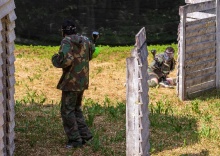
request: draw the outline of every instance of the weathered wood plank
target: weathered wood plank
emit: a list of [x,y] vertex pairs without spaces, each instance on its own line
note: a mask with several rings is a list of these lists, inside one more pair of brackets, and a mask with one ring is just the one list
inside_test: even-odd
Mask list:
[[220,88],[220,0],[216,0],[216,5],[218,9],[216,9],[216,87],[219,88]]
[[11,110],[6,112],[6,115],[8,118],[9,123],[10,121],[14,121],[15,113],[14,109]]
[[[0,42],[4,41],[3,40],[2,34],[0,32]],[[2,50],[2,46],[1,49]],[[0,21],[0,23],[1,23],[1,22]],[[2,52],[3,51],[1,51],[1,52]]]
[[7,123],[6,127],[7,125],[7,129],[8,131],[6,132],[10,133],[14,131],[15,123],[14,121],[7,122]]
[[[0,140],[3,138],[4,134],[4,130],[2,126],[0,126]],[[1,150],[1,145],[0,148]],[[2,117],[2,116],[1,115],[1,117]]]
[[0,59],[0,66],[3,65],[3,61],[1,56]]
[[[0,138],[0,155],[3,156],[4,156],[3,148],[5,147],[3,139],[4,138]],[[4,133],[4,132],[3,131],[3,133]]]
[[132,57],[126,59],[127,68],[126,77],[126,119],[126,151],[127,155],[132,155],[137,152],[137,137],[136,139],[138,132],[137,134],[136,124],[138,123],[136,114],[138,114],[137,111],[137,105],[135,104],[137,99],[138,93],[138,79],[137,81],[138,75],[138,68],[134,68],[137,67],[137,62],[136,58]]
[[[145,96],[147,97],[142,97],[143,105],[142,104],[141,109],[143,113],[144,114],[148,115],[149,113],[148,106],[149,100],[149,96]],[[148,94],[148,92],[144,92],[147,94]],[[143,88],[144,88],[144,87],[143,86]],[[148,88],[148,87],[147,86],[147,88]]]
[[[148,97],[147,72],[147,56],[148,54],[146,48],[146,39],[145,30],[143,27],[135,37],[136,41],[135,46],[131,53],[132,58],[127,58],[127,66],[126,95],[127,100],[126,107],[126,119],[127,117],[126,126],[126,155],[145,155],[147,156],[146,151],[147,150],[143,151],[142,145],[144,144],[148,144],[149,140],[142,140],[142,136],[141,134],[143,130],[149,131],[146,124],[148,124],[145,118],[148,117],[148,113],[146,113],[147,108],[149,100]],[[144,112],[145,114],[141,113],[143,108],[145,108]],[[147,147],[148,148],[151,146]]]
[[[190,25],[194,25],[200,23],[206,23],[208,21],[216,20],[216,17],[209,17],[211,18],[200,19],[196,19],[189,21],[187,19],[186,26]],[[191,18],[186,18],[189,19],[193,19]]]
[[193,13],[189,13],[187,14],[187,18],[201,19],[213,17],[215,17],[215,15],[213,14],[202,12],[191,12]]
[[10,55],[8,55],[7,60],[8,60],[8,64],[11,65],[13,65],[15,61],[16,60],[14,55],[12,54]]
[[15,21],[13,21],[7,24],[7,30],[10,31],[15,29]]
[[[2,100],[0,103],[0,117],[2,117],[4,113],[4,109],[2,101],[4,101]],[[0,127],[1,126],[5,123],[0,123]],[[3,96],[1,98],[3,99]]]
[[0,19],[1,19],[8,14],[13,10],[15,9],[15,4],[13,0],[12,0],[8,1],[8,2],[3,4],[3,5],[0,6]]
[[188,86],[192,86],[204,83],[210,81],[215,80],[216,76],[212,74],[206,74],[205,76],[197,77],[195,75],[195,78],[188,80],[186,80],[186,85]]
[[178,88],[178,95],[181,100],[185,100],[185,78],[184,80],[185,74],[184,64],[185,58],[185,47],[186,45],[185,40],[186,30],[185,32],[186,20],[186,12],[184,7],[180,7],[179,11],[180,17],[179,34],[179,55],[178,60],[179,58],[178,73]]
[[195,94],[196,92],[200,93],[210,89],[213,88],[215,88],[215,82],[216,84],[215,80],[214,80],[201,84],[194,86],[190,86],[192,87],[185,89],[188,91],[186,91],[188,96],[190,96],[190,94]]
[[[2,93],[3,88],[2,77],[0,80],[0,90]],[[0,98],[1,100],[1,95]]]
[[[142,146],[141,144],[143,151],[143,156],[148,155],[149,155],[148,151],[150,151],[150,147],[149,149],[150,145],[149,147],[149,142],[145,141],[148,140],[149,140],[150,132],[148,131],[143,131],[142,136]],[[145,151],[146,147],[148,149],[149,150]]]
[[215,52],[210,54],[201,55],[197,57],[193,57],[186,60],[185,62],[185,66],[188,66],[196,64],[201,64],[203,62],[211,60],[215,60],[216,56],[216,53]]
[[198,23],[189,25],[186,26],[186,31],[195,31],[199,29],[201,29],[209,27],[216,26],[216,21],[214,20],[210,20],[210,21]]
[[14,155],[15,145],[14,141],[9,145],[7,145],[7,149],[9,149],[9,155],[12,156]]
[[[1,32],[3,28],[2,23],[0,20],[0,30]],[[2,41],[1,39],[0,41]],[[0,33],[0,35],[1,35],[1,34]],[[1,36],[1,38],[2,38],[2,37]]]
[[10,144],[12,145],[8,145],[7,148],[9,149],[9,153],[10,155],[14,155],[15,148],[15,144],[14,141]]
[[14,96],[12,97],[10,99],[9,98],[7,102],[8,104],[8,109],[9,111],[14,109],[15,103]]
[[191,65],[189,66],[185,66],[186,73],[189,73],[187,72],[191,73],[195,71],[204,70],[202,69],[210,68],[214,68],[216,65],[216,61],[214,60],[210,60],[212,61],[206,61],[202,63],[198,64]]
[[189,4],[199,3],[209,1],[211,0],[185,0],[185,3],[191,3]]
[[198,50],[186,53],[186,60],[191,58],[198,57],[202,55],[210,54],[215,53],[215,46],[213,47],[209,47],[204,49],[200,49],[198,52]]
[[1,0],[0,3],[0,7],[9,1],[10,0]]
[[8,89],[7,92],[8,96],[8,100],[10,100],[14,98],[14,95],[15,91],[14,87],[12,87]]
[[8,144],[11,145],[13,143],[15,135],[15,132],[13,131],[7,134],[7,136]]
[[[0,54],[3,52],[3,48],[1,42],[1,40],[0,41]],[[0,34],[0,39],[2,39],[1,36],[2,38],[1,32]],[[1,23],[1,22],[0,21],[0,23]]]
[[216,40],[216,34],[214,33],[210,33],[212,34],[207,34],[199,36],[188,38],[187,38],[186,42],[186,46],[197,43],[208,41]]
[[190,18],[186,18],[186,22],[188,23],[191,22],[195,22],[200,20],[201,19]]
[[[8,71],[9,75],[14,75],[15,71],[15,67],[13,63],[12,65],[10,65],[6,68],[8,68]],[[0,75],[0,77],[1,77],[1,76]]]
[[0,124],[1,126],[4,125],[5,122],[4,121],[3,114],[1,114],[0,120]]
[[145,139],[149,137],[149,131],[150,127],[149,129],[150,125],[149,122],[149,118],[145,116],[147,118],[144,118],[144,115],[141,120],[142,126],[142,130],[141,135],[143,140],[142,141],[143,143],[144,141],[147,145],[148,139]]
[[185,76],[186,80],[192,79],[196,77],[200,77],[206,75],[207,74],[211,74],[215,75],[216,69],[216,67],[212,67],[214,68],[209,68],[202,70],[197,71],[190,73],[186,73],[186,78]]
[[10,22],[12,22],[16,20],[17,18],[17,17],[14,10],[13,10],[8,14],[8,18]]
[[13,53],[15,49],[15,47],[14,42],[9,42],[11,43],[7,43],[6,46],[8,54],[9,55],[13,54]]
[[[1,93],[0,95],[0,103],[3,104],[4,98],[4,97]],[[2,83],[2,80],[1,81]]]
[[202,11],[204,12],[216,15],[216,8],[213,8],[213,9]]
[[136,37],[136,42],[135,47],[136,45],[139,50],[141,47],[145,42],[146,41],[146,37],[145,28],[143,27],[138,33],[137,35],[136,33],[135,39]]
[[15,31],[13,30],[9,31],[8,30],[6,36],[7,34],[7,39],[8,43],[14,42],[14,41],[16,38]]
[[198,36],[208,34],[217,32],[216,31],[216,27],[214,26],[210,27],[205,28],[207,27],[194,31],[196,30],[190,31],[186,31],[186,38],[188,38]]
[[215,47],[216,47],[216,41],[215,40],[213,41],[203,42],[191,45],[186,46],[186,53],[190,53],[203,50],[204,49]]
[[14,75],[9,76],[7,77],[7,81],[9,85],[8,87],[12,88],[12,86],[13,88],[15,83],[15,79]]
[[199,12],[199,11],[208,10],[212,9],[216,7],[216,2],[214,1],[207,1],[209,2],[204,2],[193,4],[188,4],[184,6],[182,6],[180,7],[180,11],[181,13],[183,9],[184,9],[186,13]]

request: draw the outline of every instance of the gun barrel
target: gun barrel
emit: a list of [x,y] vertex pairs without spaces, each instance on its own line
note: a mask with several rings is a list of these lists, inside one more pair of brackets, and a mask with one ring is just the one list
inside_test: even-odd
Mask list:
[[153,58],[155,58],[156,52],[156,50],[151,50],[151,52],[153,56]]

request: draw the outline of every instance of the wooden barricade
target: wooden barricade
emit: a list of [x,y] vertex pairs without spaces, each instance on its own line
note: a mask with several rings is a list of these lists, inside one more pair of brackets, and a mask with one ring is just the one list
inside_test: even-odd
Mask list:
[[[214,88],[219,87],[219,67],[220,60],[219,35],[219,10],[219,0],[207,1],[199,3],[198,0],[190,0],[195,4],[190,4],[180,7],[180,19],[181,19],[179,27],[179,43],[178,64],[177,85],[177,91],[181,101],[192,97],[195,97],[203,92]],[[210,13],[210,10],[215,10],[215,13]]]
[[126,60],[127,64],[126,87],[126,144],[126,156],[148,156],[150,147],[149,140],[149,122],[148,113],[149,115],[148,106],[149,101],[148,92],[149,88],[147,82],[148,75],[147,74],[147,68],[148,64],[147,59],[148,54],[146,46],[146,37],[145,28],[142,28],[136,36],[136,43],[134,48],[131,53],[131,57]]
[[204,2],[211,1],[209,0],[185,0],[185,3],[192,4]]
[[14,73],[15,71],[14,62],[15,61],[14,50],[15,31],[14,30],[15,26],[15,22],[16,16],[14,11],[15,7],[15,5],[14,0],[1,0],[0,3],[0,55],[0,93],[0,148],[0,155],[8,156],[12,156],[14,152],[15,146],[14,140],[15,134],[14,129],[15,125],[14,116],[15,116],[14,107],[15,102],[14,99],[14,94],[15,90],[14,89],[15,80]]

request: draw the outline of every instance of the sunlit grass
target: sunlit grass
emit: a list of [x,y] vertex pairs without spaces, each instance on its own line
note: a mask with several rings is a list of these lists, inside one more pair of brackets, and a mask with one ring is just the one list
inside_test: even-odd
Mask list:
[[[85,115],[86,121],[94,136],[93,141],[82,149],[75,149],[69,150],[65,149],[66,140],[62,125],[60,114],[60,100],[61,92],[55,88],[61,74],[61,70],[53,67],[51,63],[51,56],[58,51],[59,47],[31,46],[16,45],[15,53],[16,57],[15,67],[16,71],[15,76],[16,80],[15,91],[16,89],[15,97],[16,103],[15,107],[16,115],[15,117],[16,125],[15,129],[16,135],[15,141],[16,145],[15,155],[64,155],[83,156],[92,155],[97,156],[101,155],[106,156],[121,156],[126,155],[126,137],[125,117],[126,109],[125,84],[126,66],[125,58],[130,57],[132,46],[122,47],[98,46],[99,53],[90,63],[90,88],[84,93],[83,107],[83,111]],[[152,156],[177,155],[218,155],[220,152],[220,121],[220,101],[220,91],[212,91],[190,101],[180,101],[176,95],[175,89],[154,88],[149,90],[150,104],[149,102],[150,134],[150,141],[151,147],[150,151]],[[172,46],[177,51],[177,44],[169,45],[152,45],[148,46],[148,51],[155,49],[160,53],[164,51],[167,46]],[[149,53],[148,61],[152,61],[152,55]]]

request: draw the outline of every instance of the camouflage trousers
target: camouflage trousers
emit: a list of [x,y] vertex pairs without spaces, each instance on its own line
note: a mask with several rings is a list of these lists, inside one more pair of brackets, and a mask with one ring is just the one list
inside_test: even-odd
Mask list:
[[92,137],[92,135],[86,123],[82,112],[81,107],[82,98],[84,91],[77,92],[69,91],[62,91],[61,108],[61,114],[63,122],[63,126],[66,134],[69,140],[79,141],[80,142],[87,139]]

